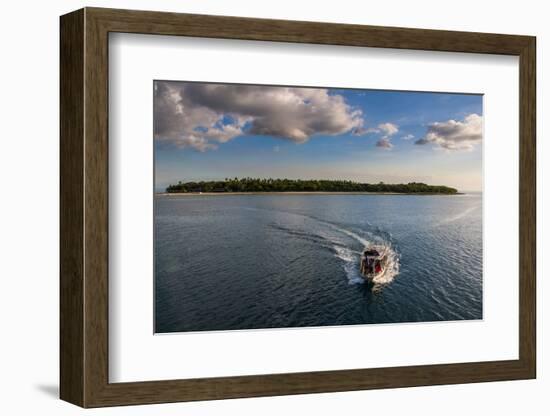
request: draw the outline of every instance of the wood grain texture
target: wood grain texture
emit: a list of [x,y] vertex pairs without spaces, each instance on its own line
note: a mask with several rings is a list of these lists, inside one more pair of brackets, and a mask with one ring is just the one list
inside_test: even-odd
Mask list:
[[[350,25],[105,9],[87,8],[61,17],[61,398],[84,407],[90,407],[342,391],[534,378],[536,373],[535,294],[536,203],[535,184],[535,41],[534,37]],[[287,42],[514,55],[520,56],[520,268],[519,273],[520,339],[518,360],[334,371],[126,383],[108,383],[108,62],[108,32],[117,32]]]
[[520,54],[520,101],[519,105],[520,123],[520,141],[519,145],[520,161],[520,170],[519,191],[520,195],[519,220],[520,247],[519,258],[519,276],[520,286],[519,295],[520,315],[519,319],[520,359],[528,369],[532,378],[536,378],[536,41],[533,37]]
[[522,49],[528,44],[530,37],[468,32],[400,28],[346,24],[331,24],[325,23],[219,16],[140,11],[91,8],[85,10],[102,24],[105,29],[112,32],[136,33],[247,40],[254,40],[356,46],[460,52],[519,55]]
[[101,29],[99,21],[86,12],[85,30],[85,42],[86,48],[84,54],[86,65],[84,69],[85,89],[85,107],[84,150],[85,166],[84,179],[85,191],[84,202],[85,218],[84,222],[85,242],[84,271],[85,275],[84,286],[86,295],[84,308],[85,314],[84,330],[86,335],[85,350],[86,371],[85,376],[85,407],[96,401],[96,397],[101,393],[101,387],[107,383],[108,377],[108,206],[108,33]]
[[84,404],[83,379],[85,372],[83,356],[84,344],[84,322],[83,257],[84,253],[83,204],[84,188],[83,180],[84,160],[83,156],[84,108],[84,80],[83,76],[84,62],[84,11],[78,11],[61,19],[60,26],[61,35],[60,40],[60,398],[82,406]]

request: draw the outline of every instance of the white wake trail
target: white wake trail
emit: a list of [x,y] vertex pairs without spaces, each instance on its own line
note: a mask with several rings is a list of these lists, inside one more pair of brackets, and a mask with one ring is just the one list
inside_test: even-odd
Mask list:
[[[360,266],[361,256],[364,250],[374,243],[356,233],[326,221],[311,216],[295,213],[283,211],[277,211],[285,214],[298,216],[315,222],[350,237],[362,245],[362,249],[359,251],[347,246],[344,242],[339,239],[334,237],[316,233],[320,237],[328,241],[332,247],[335,257],[339,258],[343,263],[344,270],[348,279],[349,284],[364,284],[365,281],[360,274]],[[389,239],[382,236],[373,235],[373,241],[387,248],[388,258],[387,264],[385,272],[374,281],[375,285],[374,289],[379,288],[392,281],[399,273],[400,266],[398,253],[394,250]]]
[[482,205],[478,205],[467,208],[466,210],[465,210],[453,216],[446,218],[434,225],[439,226],[454,222],[458,220],[463,218],[472,212],[478,209]]
[[365,248],[369,246],[371,243],[367,240],[358,235],[357,234],[345,229],[339,227],[335,225],[330,223],[325,223],[340,232],[345,234],[353,238],[357,241],[361,243]]
[[[359,252],[350,249],[339,245],[334,245],[333,247],[338,258],[344,261],[344,268],[350,284],[355,284],[364,283],[364,280],[359,273],[359,268],[362,251],[371,245],[370,241],[349,230],[327,223],[331,227],[340,232],[354,239],[363,245],[363,250]],[[374,286],[381,286],[390,283],[399,273],[400,264],[398,255],[392,247],[390,241],[384,241],[383,244],[387,250],[387,265],[384,273],[373,280]]]

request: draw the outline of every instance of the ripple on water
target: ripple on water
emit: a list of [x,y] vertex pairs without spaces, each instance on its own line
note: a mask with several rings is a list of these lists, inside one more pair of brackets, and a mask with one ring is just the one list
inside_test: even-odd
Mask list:
[[[480,319],[482,309],[482,258],[480,197],[463,198],[358,196],[265,196],[248,197],[212,197],[158,198],[155,205],[155,323],[157,332],[165,332],[328,325],[468,319]],[[373,287],[365,284],[359,273],[360,255],[369,244],[384,244],[391,248],[392,264],[387,280]]]

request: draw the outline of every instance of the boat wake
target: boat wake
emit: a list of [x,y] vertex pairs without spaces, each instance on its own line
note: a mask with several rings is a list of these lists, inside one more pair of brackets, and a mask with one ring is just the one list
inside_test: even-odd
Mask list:
[[[272,224],[272,227],[285,232],[295,237],[302,238],[323,246],[331,250],[336,258],[340,260],[350,285],[366,284],[360,272],[361,255],[366,248],[373,244],[386,246],[388,255],[386,268],[384,273],[376,277],[373,281],[376,289],[388,284],[399,274],[400,263],[399,256],[392,243],[392,239],[390,234],[379,229],[371,231],[361,230],[360,232],[352,231],[340,225],[310,216],[285,212],[285,214],[302,217],[303,221],[299,223],[293,222],[293,227],[289,229],[288,225]],[[309,220],[314,223],[311,227],[307,227]]]
[[459,220],[465,217],[474,211],[481,207],[481,205],[477,205],[468,208],[465,210],[457,214],[444,219],[435,225],[439,226],[451,223]]
[[359,272],[359,268],[360,260],[361,253],[350,249],[346,247],[338,245],[334,245],[333,248],[336,257],[340,259],[343,263],[343,268],[346,274],[349,284],[362,284],[366,282],[362,277]]
[[383,236],[370,233],[369,239],[362,237],[356,233],[330,223],[326,223],[339,232],[351,237],[362,245],[362,249],[359,251],[351,249],[347,247],[336,244],[333,247],[336,256],[345,263],[343,266],[350,284],[360,284],[365,282],[359,271],[362,252],[373,244],[381,245],[387,248],[387,266],[384,272],[372,280],[374,284],[382,285],[390,283],[399,272],[399,256],[392,246],[391,240],[383,237],[389,237],[389,235]]

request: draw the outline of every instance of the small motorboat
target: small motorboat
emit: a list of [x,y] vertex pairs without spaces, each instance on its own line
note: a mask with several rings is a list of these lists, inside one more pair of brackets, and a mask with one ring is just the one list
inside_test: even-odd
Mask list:
[[379,277],[383,276],[388,265],[388,251],[387,247],[373,245],[365,249],[361,257],[360,272],[364,279],[371,282],[375,282]]

